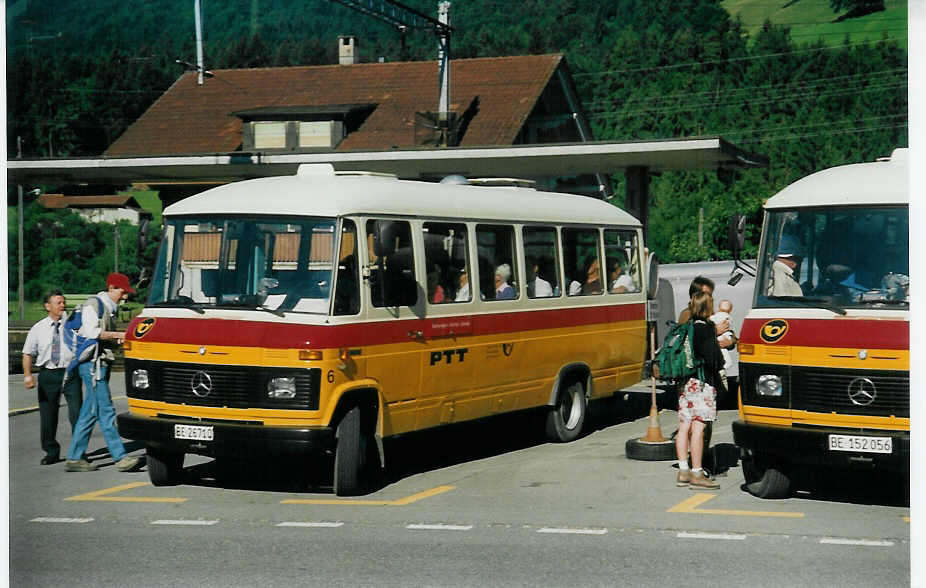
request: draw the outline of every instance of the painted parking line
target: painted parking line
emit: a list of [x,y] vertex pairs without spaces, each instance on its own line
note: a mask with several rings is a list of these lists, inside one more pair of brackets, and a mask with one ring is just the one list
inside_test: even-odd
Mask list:
[[55,517],[37,517],[30,520],[30,522],[49,523],[79,524],[92,522],[94,518],[77,518]]
[[463,531],[468,531],[472,529],[474,525],[442,524],[444,523],[430,524],[420,523],[418,524],[410,524],[406,525],[406,529],[417,530],[440,530]]
[[344,522],[312,521],[287,521],[276,524],[277,527],[295,527],[318,528],[338,528],[343,526]]
[[889,547],[894,545],[894,542],[885,540],[874,540],[854,539],[838,538],[826,537],[820,539],[819,543],[824,544],[846,545],[869,546],[876,546]]
[[166,525],[189,526],[209,526],[217,524],[219,520],[200,520],[202,519],[190,520],[181,519],[179,520],[156,520],[149,523],[152,525]]
[[339,506],[403,506],[456,489],[455,486],[443,485],[402,498],[395,500],[367,500],[345,499],[287,499],[280,502],[282,504],[336,505]]
[[159,497],[142,497],[120,496],[112,496],[113,494],[135,488],[152,485],[148,482],[133,482],[127,484],[70,497],[63,500],[68,501],[93,501],[116,502],[133,502],[140,503],[144,502],[165,503],[174,503],[185,502],[187,498]]
[[745,540],[747,535],[726,533],[686,532],[680,532],[675,535],[679,538],[701,539],[722,540]]
[[608,533],[607,529],[574,528],[549,528],[545,527],[537,530],[537,533],[552,534],[569,534],[592,535],[603,535]]
[[743,516],[768,517],[802,518],[806,515],[802,512],[760,511],[717,509],[708,509],[698,508],[699,506],[716,497],[717,494],[699,492],[669,509],[665,512],[676,513],[705,514],[712,515]]

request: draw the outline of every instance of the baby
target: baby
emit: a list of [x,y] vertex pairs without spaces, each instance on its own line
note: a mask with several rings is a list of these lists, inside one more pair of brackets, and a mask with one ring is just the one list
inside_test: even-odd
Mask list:
[[[720,324],[725,320],[730,321],[730,314],[733,310],[733,306],[731,300],[723,299],[718,304],[718,311],[709,317],[714,324]],[[724,345],[728,345],[730,340],[735,337],[732,328],[717,336],[718,342]],[[724,358],[725,366],[731,364],[731,357],[728,348],[721,346],[721,352]]]

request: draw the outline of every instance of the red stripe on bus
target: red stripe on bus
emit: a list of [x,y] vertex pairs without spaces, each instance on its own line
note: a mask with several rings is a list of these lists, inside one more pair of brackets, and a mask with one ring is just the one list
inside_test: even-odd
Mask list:
[[127,340],[164,343],[272,348],[323,348],[352,347],[405,342],[416,339],[414,334],[419,331],[426,334],[440,333],[449,321],[464,323],[465,329],[457,330],[456,334],[488,335],[545,329],[573,327],[645,319],[645,307],[642,303],[562,309],[555,309],[419,319],[403,319],[336,325],[310,325],[238,320],[183,318],[156,318],[153,325],[140,337],[135,335],[135,326],[141,320],[137,318],[127,328]]
[[[790,318],[786,319],[745,319],[739,339],[741,343],[817,347],[857,348],[874,349],[909,349],[909,322],[902,320],[878,319],[799,319]],[[761,328],[773,320],[787,322],[787,331],[778,339],[772,342],[760,336]]]

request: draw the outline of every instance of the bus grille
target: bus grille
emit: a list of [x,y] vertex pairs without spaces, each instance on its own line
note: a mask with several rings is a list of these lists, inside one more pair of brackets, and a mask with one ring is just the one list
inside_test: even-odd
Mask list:
[[[264,368],[249,366],[232,366],[143,361],[126,359],[126,388],[129,397],[198,406],[238,408],[277,408],[307,410],[317,410],[319,403],[320,369]],[[276,399],[267,397],[267,385],[270,377],[294,376],[296,385],[296,397],[291,399]],[[198,371],[206,374],[211,382],[211,389],[207,395],[201,396],[193,393],[193,381]],[[150,385],[146,390],[135,389],[132,385],[132,370],[142,367],[148,371]]]
[[[859,415],[909,417],[910,409],[909,371],[886,371],[825,369],[801,367],[793,367],[791,375],[791,405],[793,410]],[[849,397],[849,385],[856,378],[867,378],[876,388],[875,400],[867,406],[860,406],[852,402]]]

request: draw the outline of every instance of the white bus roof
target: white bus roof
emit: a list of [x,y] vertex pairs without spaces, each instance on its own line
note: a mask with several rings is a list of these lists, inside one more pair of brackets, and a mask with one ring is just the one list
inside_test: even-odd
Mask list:
[[399,180],[392,176],[347,174],[335,174],[328,165],[304,166],[297,175],[254,179],[223,185],[182,200],[165,208],[165,216],[232,214],[330,217],[358,214],[489,220],[512,222],[581,223],[641,226],[640,222],[628,213],[603,201],[584,196],[539,191],[531,188],[508,186],[481,186]]
[[908,182],[908,148],[894,149],[890,158],[870,163],[853,164],[835,167],[811,174],[791,184],[769,199],[765,205],[765,209],[787,209],[804,207],[905,204],[909,203]]

